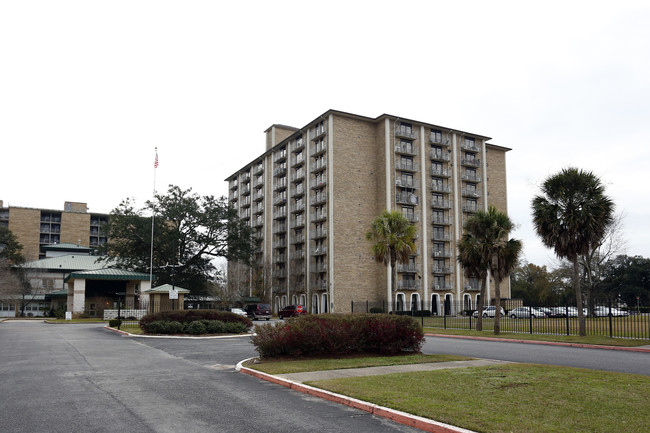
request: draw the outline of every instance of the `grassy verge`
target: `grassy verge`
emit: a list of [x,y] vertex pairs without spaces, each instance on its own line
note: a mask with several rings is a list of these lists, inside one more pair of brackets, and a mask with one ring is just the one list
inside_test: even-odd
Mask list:
[[647,407],[650,396],[650,378],[645,376],[559,367],[519,364],[505,366],[466,368],[427,372],[396,374],[312,382],[307,384],[373,403],[480,432],[616,432],[650,432],[650,412]]
[[108,323],[108,321],[103,321],[105,320],[97,318],[79,319],[70,319],[72,320],[59,319],[49,318],[45,320],[49,323],[59,324],[72,323]]
[[389,356],[348,357],[317,359],[303,359],[299,360],[289,359],[275,359],[263,361],[257,361],[257,363],[249,362],[244,366],[270,374],[281,374],[316,371],[369,367],[441,362],[458,361],[472,359],[467,357],[451,355],[442,355],[410,354],[409,355]]
[[475,331],[447,329],[425,327],[423,332],[431,334],[474,336],[493,338],[528,340],[557,342],[587,344],[616,346],[623,347],[635,347],[649,345],[650,341],[646,340],[625,339],[594,336],[581,337],[577,336],[548,335],[544,335],[525,333],[517,333],[503,332],[498,335],[493,334],[491,331]]

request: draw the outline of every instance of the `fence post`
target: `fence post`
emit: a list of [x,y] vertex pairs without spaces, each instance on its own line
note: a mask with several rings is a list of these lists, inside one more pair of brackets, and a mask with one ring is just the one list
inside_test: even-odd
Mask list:
[[570,335],[569,324],[568,308],[568,304],[565,304],[565,310],[566,326],[567,336],[569,336]]
[[610,338],[613,338],[613,326],[612,320],[613,322],[612,312],[611,307],[612,309],[611,297],[608,301],[608,308],[609,328],[609,334]]
[[351,301],[351,313],[354,313],[354,301]]
[[529,306],[529,328],[530,334],[533,334],[533,327],[532,312],[532,308],[533,307]]

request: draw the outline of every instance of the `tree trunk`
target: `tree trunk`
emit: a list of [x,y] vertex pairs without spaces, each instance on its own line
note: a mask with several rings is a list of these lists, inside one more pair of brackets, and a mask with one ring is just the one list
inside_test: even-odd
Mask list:
[[578,315],[579,327],[579,336],[586,336],[586,330],[585,319],[583,309],[582,294],[580,285],[579,272],[579,268],[578,257],[576,256],[573,260],[573,282],[576,299],[576,306]]
[[[389,309],[392,304],[393,300],[392,294],[395,293],[396,288],[395,283],[396,285],[396,259],[393,257],[391,257],[391,289],[388,294],[389,298]],[[393,308],[395,311],[396,305]]]
[[485,286],[486,284],[484,280],[481,284],[480,294],[478,303],[477,307],[478,311],[477,323],[476,328],[477,331],[481,331],[483,330],[482,323],[482,314],[484,307],[485,303],[484,299],[486,290]]
[[496,335],[500,334],[500,313],[501,309],[500,302],[500,284],[498,278],[494,278],[495,284],[495,311],[494,330],[494,334]]

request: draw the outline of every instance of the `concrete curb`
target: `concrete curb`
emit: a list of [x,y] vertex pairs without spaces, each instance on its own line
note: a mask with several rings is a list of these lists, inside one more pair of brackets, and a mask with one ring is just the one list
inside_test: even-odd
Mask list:
[[200,336],[187,336],[165,335],[153,335],[131,334],[131,333],[113,328],[105,324],[104,328],[108,330],[128,337],[137,338],[165,339],[219,339],[234,338],[249,337],[253,334],[248,333],[239,335],[230,335]]
[[243,366],[243,363],[254,358],[250,358],[237,363],[236,370],[262,380],[277,384],[299,392],[364,411],[374,415],[389,419],[398,423],[419,429],[427,432],[436,433],[475,433],[475,432],[432,420],[403,412],[370,403],[328,391],[320,389],[251,369]]
[[607,350],[614,350],[646,353],[650,353],[650,348],[642,347],[627,347],[611,346],[587,344],[555,342],[531,340],[519,339],[510,339],[494,337],[462,336],[464,335],[432,334],[427,333],[425,336],[447,338],[487,341],[492,341],[527,344],[534,344],[554,346],[559,346],[583,348]]

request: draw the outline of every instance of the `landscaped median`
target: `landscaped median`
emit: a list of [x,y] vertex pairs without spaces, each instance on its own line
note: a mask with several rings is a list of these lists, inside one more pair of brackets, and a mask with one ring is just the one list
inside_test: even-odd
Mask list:
[[[478,432],[631,432],[650,432],[650,415],[647,402],[650,398],[650,378],[645,376],[570,368],[522,364],[509,364],[486,367],[473,367],[316,381],[307,381],[302,384],[292,384],[279,378],[279,374],[346,368],[352,369],[377,365],[394,365],[427,362],[435,362],[435,355],[408,355],[391,357],[363,356],[338,359],[277,360],[251,361],[243,364],[244,368],[269,374],[269,380],[315,395],[345,404],[429,431],[440,432],[458,431],[450,426],[456,426]],[[389,408],[390,412],[384,414],[376,408]],[[454,358],[438,358],[441,363]],[[399,413],[415,415],[409,418]],[[342,400],[336,395],[349,397]],[[426,423],[427,418],[436,422]]]

